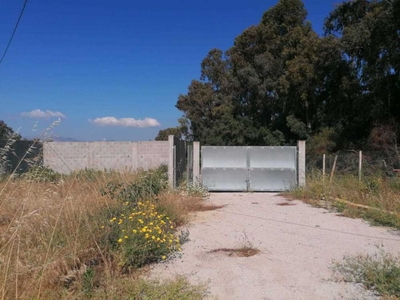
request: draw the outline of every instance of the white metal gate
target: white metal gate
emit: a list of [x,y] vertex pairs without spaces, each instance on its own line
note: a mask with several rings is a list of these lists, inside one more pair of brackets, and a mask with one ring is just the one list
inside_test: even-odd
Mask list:
[[207,187],[209,191],[280,191],[287,190],[297,185],[297,147],[264,147],[260,146],[240,147],[222,147],[204,146],[201,148],[202,166],[202,172],[201,174],[203,186]]

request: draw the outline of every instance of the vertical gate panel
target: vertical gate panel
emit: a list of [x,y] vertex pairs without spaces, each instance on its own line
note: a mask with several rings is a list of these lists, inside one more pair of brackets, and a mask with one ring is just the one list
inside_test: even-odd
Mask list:
[[296,168],[297,160],[297,147],[250,147],[249,152],[249,178],[250,190],[255,191],[283,191],[289,189],[297,184]]
[[246,191],[247,189],[248,175],[246,147],[220,147],[202,146],[202,177],[203,185],[211,191]]

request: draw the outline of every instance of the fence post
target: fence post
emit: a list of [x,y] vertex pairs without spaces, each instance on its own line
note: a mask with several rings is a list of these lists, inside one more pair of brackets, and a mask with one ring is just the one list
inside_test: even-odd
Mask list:
[[301,188],[302,187],[306,185],[306,141],[298,141],[298,184]]
[[199,186],[200,182],[200,142],[194,142],[193,145],[193,185],[195,186]]
[[361,183],[362,173],[362,151],[360,151],[359,154],[359,180]]
[[333,177],[335,172],[336,166],[338,155],[336,155],[334,159],[334,161],[330,176],[330,183],[333,179]]
[[323,168],[322,172],[323,178],[323,183],[325,182],[326,166],[326,156],[327,155],[323,154]]
[[170,188],[174,188],[174,176],[175,170],[174,170],[176,166],[175,167],[174,156],[174,137],[173,135],[169,135],[168,138],[169,148],[168,146],[169,152],[168,171],[168,180],[169,186]]
[[177,147],[175,144],[173,147],[173,159],[174,163],[173,180],[173,186],[174,188],[177,187],[177,174],[179,166],[177,156]]

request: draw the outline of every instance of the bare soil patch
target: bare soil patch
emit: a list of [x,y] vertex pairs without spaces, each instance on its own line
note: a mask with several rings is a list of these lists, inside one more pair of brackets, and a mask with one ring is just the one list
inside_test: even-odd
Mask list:
[[279,202],[281,203],[277,203],[277,205],[282,206],[292,206],[297,204],[290,202]]
[[229,256],[244,257],[248,257],[253,256],[259,253],[260,252],[258,249],[247,247],[244,247],[240,248],[232,248],[234,249],[223,248],[215,249],[208,252],[209,253],[224,253]]

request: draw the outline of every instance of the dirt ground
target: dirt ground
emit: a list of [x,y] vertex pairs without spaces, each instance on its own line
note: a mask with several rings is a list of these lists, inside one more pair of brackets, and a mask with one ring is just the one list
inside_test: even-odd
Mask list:
[[[377,245],[383,246],[386,251],[399,254],[400,250],[400,232],[380,227],[373,227],[361,220],[341,217],[326,210],[312,207],[299,201],[289,201],[282,197],[271,193],[214,193],[207,201],[211,204],[226,206],[217,210],[196,213],[188,227],[190,232],[189,241],[183,245],[182,256],[154,266],[151,271],[151,278],[169,278],[179,275],[184,275],[193,283],[208,283],[211,297],[219,299],[363,299],[379,299],[359,285],[335,281],[330,267],[333,261],[341,261],[345,255],[352,255],[362,253],[373,253],[377,251]],[[212,251],[223,248],[237,248],[250,243],[261,252],[251,257],[239,257],[223,251]],[[291,205],[281,205],[286,202]]]

